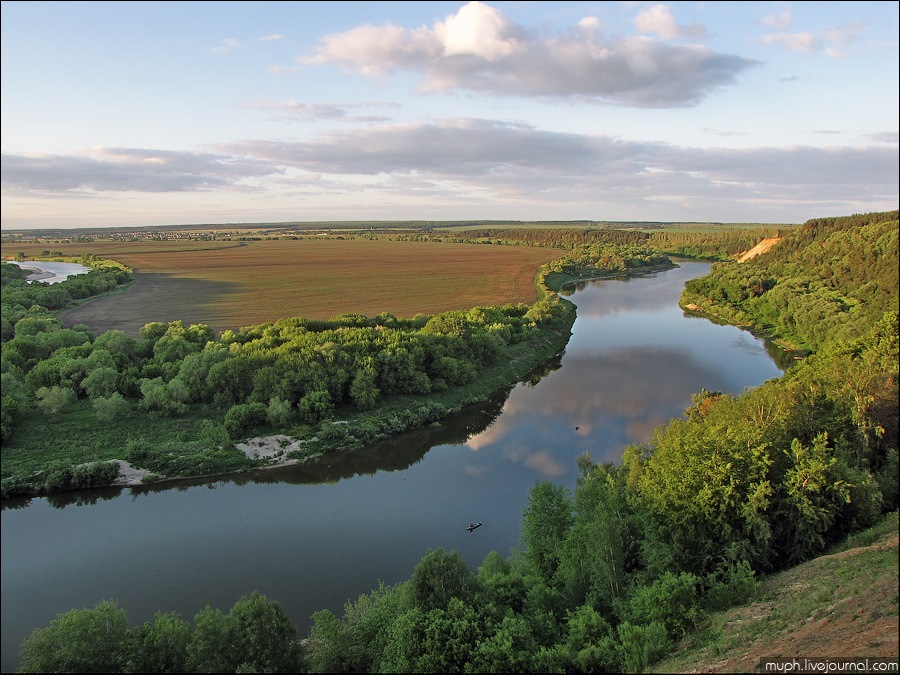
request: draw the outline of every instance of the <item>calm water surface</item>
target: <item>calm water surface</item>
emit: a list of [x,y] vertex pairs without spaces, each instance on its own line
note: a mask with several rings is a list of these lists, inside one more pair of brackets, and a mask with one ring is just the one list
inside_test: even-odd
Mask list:
[[[226,613],[239,598],[256,590],[280,602],[304,635],[315,611],[327,608],[340,615],[346,601],[375,589],[380,581],[390,585],[409,578],[415,565],[429,549],[458,550],[474,569],[492,549],[507,557],[517,545],[523,511],[534,482],[545,479],[574,489],[578,457],[588,451],[595,461],[617,461],[626,443],[648,441],[652,428],[682,414],[700,388],[734,394],[782,374],[778,353],[747,332],[687,315],[676,305],[685,281],[708,273],[709,263],[681,262],[678,269],[633,279],[590,282],[569,296],[579,309],[571,341],[556,363],[487,404],[458,415],[442,424],[386,441],[378,447],[334,458],[328,466],[289,468],[215,482],[183,483],[174,488],[109,490],[56,499],[6,500],[2,513],[2,670],[15,671],[22,640],[66,610],[93,606],[103,599],[117,600],[134,626],[152,619],[156,611],[175,611],[188,622],[208,604]],[[485,524],[470,534],[464,526],[474,519]]]
[[38,280],[50,284],[54,284],[64,281],[70,276],[86,273],[90,271],[89,267],[75,263],[36,261],[6,261],[10,263],[29,270],[36,270],[35,274],[30,276],[28,280]]

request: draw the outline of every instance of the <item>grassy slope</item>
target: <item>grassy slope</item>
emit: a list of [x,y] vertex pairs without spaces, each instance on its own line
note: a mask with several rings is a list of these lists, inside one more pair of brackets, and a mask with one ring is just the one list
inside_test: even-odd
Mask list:
[[839,549],[766,579],[753,603],[714,614],[703,631],[686,639],[673,656],[652,666],[653,673],[754,672],[761,658],[827,658],[898,657],[898,514],[894,512],[875,528],[851,537]]

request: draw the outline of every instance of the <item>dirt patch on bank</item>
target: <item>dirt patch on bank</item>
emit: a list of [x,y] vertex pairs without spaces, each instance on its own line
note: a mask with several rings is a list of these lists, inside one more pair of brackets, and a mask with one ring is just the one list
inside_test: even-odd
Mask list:
[[244,442],[235,444],[236,448],[242,452],[249,459],[258,460],[262,459],[271,460],[279,460],[276,464],[281,465],[295,464],[298,460],[284,459],[287,453],[301,448],[302,442],[283,435],[268,436],[251,438]]

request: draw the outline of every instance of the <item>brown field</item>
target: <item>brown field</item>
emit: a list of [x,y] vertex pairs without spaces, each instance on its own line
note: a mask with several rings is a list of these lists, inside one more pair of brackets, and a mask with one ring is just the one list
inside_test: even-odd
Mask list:
[[290,316],[328,318],[348,312],[371,316],[385,311],[402,318],[457,309],[535,301],[538,292],[534,282],[539,265],[561,255],[559,250],[541,248],[357,239],[322,238],[317,239],[222,242],[189,241],[4,244],[0,252],[6,258],[20,251],[31,257],[48,248],[71,256],[89,253],[121,262],[135,269],[137,282],[124,293],[97,299],[60,315],[65,325],[85,324],[97,333],[116,328],[135,334],[146,322],[182,320],[185,324],[204,323],[218,331],[252,325]]

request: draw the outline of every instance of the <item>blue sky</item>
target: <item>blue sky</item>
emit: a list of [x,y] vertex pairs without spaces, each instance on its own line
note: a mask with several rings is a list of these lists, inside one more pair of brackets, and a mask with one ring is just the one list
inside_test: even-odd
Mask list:
[[799,223],[811,218],[898,208],[898,2],[2,2],[2,7],[2,225],[3,229],[330,220],[579,219]]

